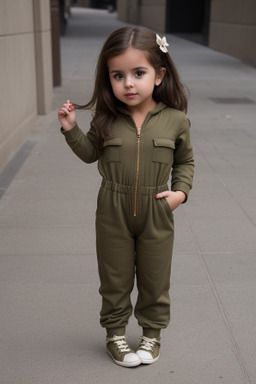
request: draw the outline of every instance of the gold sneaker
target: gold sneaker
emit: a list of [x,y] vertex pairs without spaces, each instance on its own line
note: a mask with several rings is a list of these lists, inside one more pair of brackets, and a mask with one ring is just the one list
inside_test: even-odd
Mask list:
[[158,338],[148,338],[142,335],[141,339],[141,343],[139,347],[136,352],[136,353],[140,359],[142,364],[150,364],[154,363],[159,359],[160,353],[160,337]]
[[107,336],[106,341],[106,345],[108,354],[111,356],[115,363],[121,366],[126,367],[133,367],[137,366],[141,364],[141,361],[138,355],[131,349],[127,343],[126,338],[125,336],[115,336],[108,338]]

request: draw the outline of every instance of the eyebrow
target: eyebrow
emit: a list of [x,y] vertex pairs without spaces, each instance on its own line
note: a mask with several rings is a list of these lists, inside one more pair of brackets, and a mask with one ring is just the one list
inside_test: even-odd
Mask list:
[[[146,70],[149,68],[141,66],[140,67],[136,67],[132,69],[132,71],[141,70],[143,69]],[[119,73],[123,71],[121,70],[113,70],[109,73],[117,73],[118,72]]]

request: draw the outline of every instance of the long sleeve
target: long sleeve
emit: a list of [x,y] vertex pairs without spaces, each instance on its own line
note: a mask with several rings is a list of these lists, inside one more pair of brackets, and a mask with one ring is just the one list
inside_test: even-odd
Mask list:
[[194,159],[192,147],[190,140],[190,124],[189,120],[185,117],[181,125],[180,133],[177,139],[176,144],[176,148],[174,154],[174,160],[172,174],[171,189],[175,191],[175,190],[179,190],[183,191],[186,195],[186,201],[188,196],[189,192],[192,187],[193,178],[194,172]]
[[100,156],[100,151],[96,134],[94,127],[92,126],[86,135],[80,128],[77,124],[74,128],[68,131],[60,130],[65,137],[67,143],[75,154],[83,161],[87,163],[91,163],[97,161]]

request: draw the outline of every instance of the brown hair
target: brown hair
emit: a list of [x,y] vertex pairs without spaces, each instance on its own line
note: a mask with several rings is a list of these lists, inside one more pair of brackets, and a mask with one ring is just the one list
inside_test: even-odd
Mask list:
[[99,57],[96,69],[96,75],[94,91],[91,100],[86,104],[81,106],[74,104],[75,108],[80,109],[92,109],[95,105],[95,110],[92,122],[101,143],[105,139],[111,137],[111,127],[117,115],[117,106],[122,104],[114,95],[109,78],[108,67],[108,60],[123,53],[129,46],[144,51],[150,63],[157,73],[162,68],[166,69],[165,75],[160,85],[155,87],[153,94],[153,99],[157,102],[161,101],[170,107],[186,112],[187,110],[187,97],[185,88],[181,81],[177,70],[174,63],[169,54],[161,51],[156,41],[156,34],[147,28],[138,26],[127,26],[114,31],[108,38],[104,44]]

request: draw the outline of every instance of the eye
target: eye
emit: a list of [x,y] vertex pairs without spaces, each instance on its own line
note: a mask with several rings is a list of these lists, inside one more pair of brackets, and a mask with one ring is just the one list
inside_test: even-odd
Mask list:
[[146,73],[144,71],[140,70],[139,70],[135,72],[135,77],[139,78],[144,77],[142,76]]
[[118,73],[114,75],[114,79],[119,80],[121,80],[123,77],[124,76],[120,73]]

